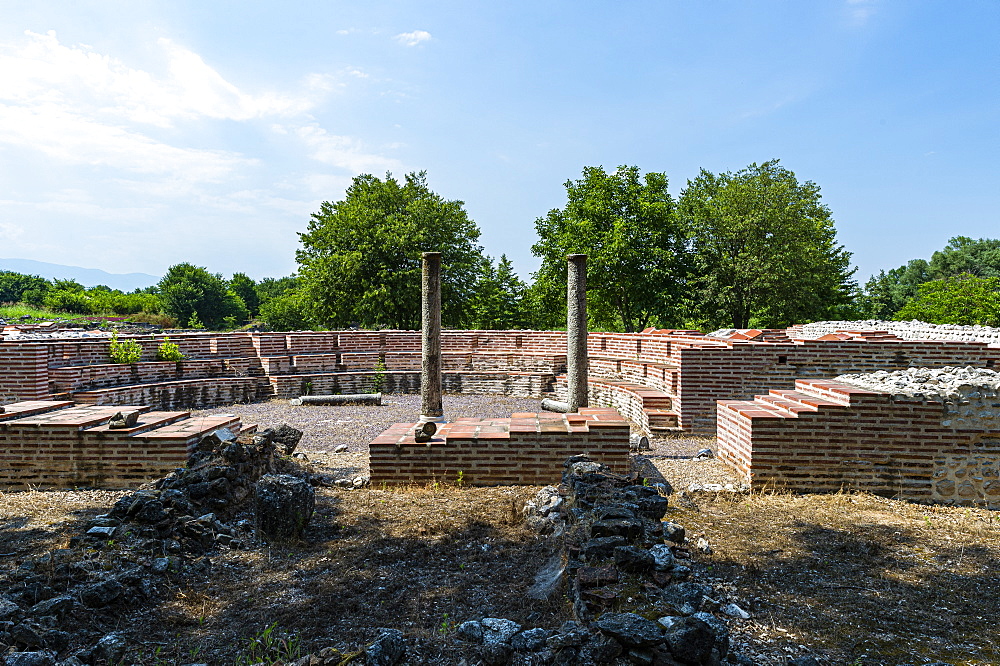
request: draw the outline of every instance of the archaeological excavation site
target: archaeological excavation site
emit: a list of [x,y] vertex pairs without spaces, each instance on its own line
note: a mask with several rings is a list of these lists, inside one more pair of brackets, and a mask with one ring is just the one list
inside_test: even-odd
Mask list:
[[[903,663],[917,651],[957,661],[971,638],[918,615],[880,617],[878,607],[949,608],[972,589],[989,590],[993,554],[971,542],[996,535],[991,513],[1000,501],[1000,329],[876,321],[815,323],[770,330],[587,332],[582,257],[571,254],[567,331],[442,330],[434,253],[426,254],[422,331],[169,332],[184,359],[156,361],[163,333],[123,335],[142,349],[135,363],[113,363],[107,333],[63,330],[55,325],[7,325],[0,336],[0,656],[12,665],[153,664],[838,664],[867,640],[898,660],[852,663]],[[906,648],[895,638],[915,622],[923,638]],[[952,625],[973,633],[977,620],[965,614]],[[930,544],[946,558],[920,560]]]

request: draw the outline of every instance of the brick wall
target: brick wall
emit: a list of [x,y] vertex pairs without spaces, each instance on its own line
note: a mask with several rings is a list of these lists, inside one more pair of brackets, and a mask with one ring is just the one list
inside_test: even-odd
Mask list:
[[[419,391],[420,333],[416,331],[331,331],[280,333],[187,333],[170,335],[186,355],[183,375],[153,360],[164,335],[131,336],[143,346],[143,361],[134,370],[108,363],[106,338],[0,343],[0,392],[21,398],[40,397],[63,390],[104,388],[123,383],[152,383],[213,376],[268,376],[276,397],[296,397],[308,389],[313,393],[368,391],[379,359],[387,366],[386,391]],[[796,378],[831,377],[842,373],[901,368],[913,365],[936,367],[952,364],[994,367],[1000,359],[1000,347],[950,341],[904,341],[896,339],[802,340],[778,342],[709,338],[688,332],[648,330],[642,333],[590,333],[588,344],[591,377],[642,385],[671,396],[677,424],[686,431],[714,433],[717,399],[744,399],[773,388],[791,388]],[[448,392],[518,392],[539,397],[554,389],[551,377],[565,373],[566,333],[555,331],[447,331],[442,332],[443,362]],[[631,414],[636,411],[625,392],[602,389],[591,397],[599,404],[613,404]],[[38,348],[46,349],[47,363],[38,362]],[[212,360],[223,362],[220,371]]]
[[812,492],[830,492],[844,489],[857,489],[911,500],[1000,507],[1000,443],[991,413],[987,419],[952,419],[943,402],[896,398],[832,381],[798,380],[793,391],[774,391],[751,401],[719,401],[718,406],[718,456],[739,471],[754,489],[783,489]]
[[29,400],[43,398],[49,394],[48,357],[46,348],[42,345],[25,343],[10,343],[0,342],[0,404],[17,400]]
[[397,424],[370,444],[371,481],[373,485],[461,481],[470,485],[543,485],[559,483],[565,459],[572,455],[586,454],[621,473],[629,472],[629,426],[612,410],[582,410],[580,415],[515,414],[509,419],[480,420],[464,419],[447,425],[428,443],[416,443],[410,435],[414,424]]
[[128,408],[143,412],[136,427],[130,430],[111,430],[105,424],[121,407],[74,407],[68,402],[35,403],[35,408],[2,413],[0,417],[0,489],[13,490],[84,487],[129,488],[159,477],[186,464],[190,450],[204,434],[220,427],[227,427],[236,432],[240,430],[240,419],[230,416],[208,417],[189,423],[185,419],[190,415],[186,412],[150,412],[144,405]]

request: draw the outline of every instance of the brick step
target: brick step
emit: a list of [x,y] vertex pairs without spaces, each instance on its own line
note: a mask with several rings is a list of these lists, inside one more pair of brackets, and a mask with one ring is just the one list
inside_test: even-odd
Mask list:
[[737,412],[742,417],[752,419],[763,419],[767,418],[776,419],[784,419],[792,416],[790,412],[785,411],[768,404],[754,400],[719,400],[717,403],[719,407]]
[[652,388],[631,381],[596,377],[588,377],[588,383],[620,387],[636,395],[641,401],[643,409],[655,409],[668,410],[673,407],[674,396]]
[[35,429],[42,433],[58,433],[63,434],[82,431],[106,424],[119,412],[134,411],[145,413],[150,411],[149,406],[139,405],[113,406],[83,405],[76,405],[19,418],[8,421],[3,424],[5,428],[30,428]]
[[85,436],[110,437],[130,437],[142,434],[190,418],[190,412],[182,411],[150,411],[140,415],[135,426],[129,428],[113,429],[106,423],[94,426],[84,431]]
[[773,394],[755,396],[754,402],[762,404],[767,408],[778,412],[790,418],[795,418],[801,412],[809,412],[813,413],[817,411],[816,407],[804,404],[793,400],[789,400]]
[[37,400],[35,401],[26,401],[5,405],[0,405],[0,422],[15,419],[22,418],[65,408],[73,405],[73,401],[59,400]]
[[643,409],[648,419],[648,426],[650,430],[656,432],[672,430],[678,428],[678,415],[673,411],[662,409]]
[[[195,445],[201,437],[221,428],[227,428],[237,434],[243,431],[241,420],[238,416],[230,414],[222,414],[183,419],[140,434],[141,438],[145,440],[185,440],[189,442],[189,446]],[[253,432],[257,426],[249,426],[246,432]]]

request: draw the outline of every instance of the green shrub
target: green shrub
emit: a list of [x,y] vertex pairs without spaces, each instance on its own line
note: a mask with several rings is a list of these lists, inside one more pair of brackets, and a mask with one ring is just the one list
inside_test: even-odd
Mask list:
[[175,362],[183,360],[184,356],[177,344],[169,342],[169,337],[165,337],[163,342],[158,346],[157,353],[157,359],[161,361],[173,361]]
[[141,359],[142,353],[142,347],[136,340],[119,340],[117,332],[114,332],[109,340],[109,352],[111,359],[114,363],[129,364],[137,363]]

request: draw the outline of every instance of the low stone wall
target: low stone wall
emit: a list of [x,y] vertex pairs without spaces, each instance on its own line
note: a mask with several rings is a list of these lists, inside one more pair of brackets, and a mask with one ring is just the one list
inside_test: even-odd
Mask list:
[[[306,393],[358,392],[372,390],[376,365],[385,365],[385,391],[414,392],[418,390],[420,335],[419,331],[329,331],[281,333],[182,333],[169,336],[189,357],[182,363],[183,377],[176,376],[176,368],[152,361],[163,336],[134,336],[143,347],[143,361],[134,369],[108,364],[106,338],[0,341],[0,402],[16,399],[41,399],[72,386],[89,390],[123,384],[136,385],[191,378],[197,374],[221,372],[223,377],[266,376],[265,395],[292,397]],[[985,368],[1000,367],[1000,347],[979,342],[907,340],[877,335],[819,340],[788,340],[771,332],[715,338],[679,331],[650,329],[639,333],[589,333],[590,379],[605,380],[624,388],[633,383],[670,397],[669,413],[659,414],[663,427],[677,427],[692,433],[715,433],[718,399],[747,399],[774,388],[792,389],[796,379],[832,377],[843,373],[901,369],[913,366],[971,365]],[[465,393],[478,392],[542,396],[555,389],[553,383],[565,370],[566,334],[547,331],[442,331],[445,391]],[[625,410],[639,424],[649,415],[649,410],[623,400],[628,391],[601,390],[590,397]],[[790,333],[813,325],[789,328]]]
[[445,424],[429,443],[418,443],[412,438],[414,423],[396,424],[369,444],[371,481],[372,485],[441,482],[475,485],[542,485],[558,483],[563,471],[563,463],[571,455],[585,454],[623,475],[629,471],[629,425],[613,409],[584,409],[579,414],[515,413],[508,419],[481,420],[468,418]]
[[774,390],[751,401],[718,401],[718,456],[740,472],[753,489],[783,489],[805,492],[831,492],[843,489],[855,489],[911,500],[1000,508],[1000,440],[995,427],[1000,396],[983,394],[977,408],[967,403],[952,410],[945,401],[871,391],[837,381],[798,380],[794,391]]

